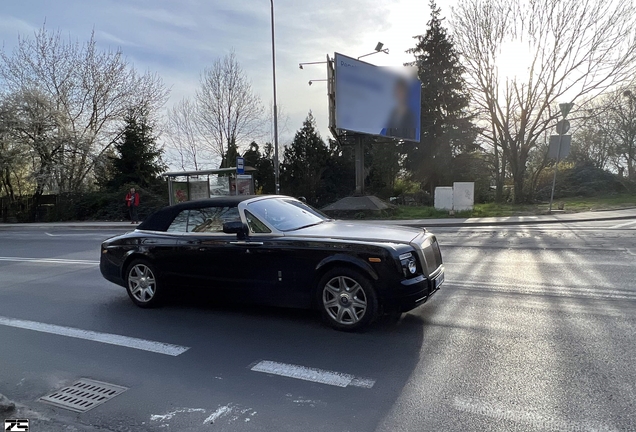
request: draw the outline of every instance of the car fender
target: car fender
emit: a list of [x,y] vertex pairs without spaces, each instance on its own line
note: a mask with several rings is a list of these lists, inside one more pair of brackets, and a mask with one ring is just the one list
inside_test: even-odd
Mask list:
[[372,268],[370,264],[359,258],[352,256],[344,254],[337,254],[324,258],[316,267],[316,272],[319,273],[323,269],[328,266],[335,264],[341,263],[347,265],[351,265],[361,270],[364,274],[377,281],[379,278],[377,272]]
[[142,253],[138,250],[134,249],[130,249],[122,256],[121,260],[122,264],[121,269],[121,276],[124,281],[126,280],[126,271],[128,267],[133,260],[138,258],[141,259],[150,259],[146,254]]

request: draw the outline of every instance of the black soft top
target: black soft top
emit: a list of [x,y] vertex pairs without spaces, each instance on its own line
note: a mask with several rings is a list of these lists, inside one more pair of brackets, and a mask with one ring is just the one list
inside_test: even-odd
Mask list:
[[139,225],[137,229],[141,230],[160,231],[166,231],[178,213],[184,210],[211,207],[236,207],[241,202],[256,197],[253,195],[239,195],[237,196],[222,196],[203,200],[189,201],[171,206],[165,207],[152,214]]

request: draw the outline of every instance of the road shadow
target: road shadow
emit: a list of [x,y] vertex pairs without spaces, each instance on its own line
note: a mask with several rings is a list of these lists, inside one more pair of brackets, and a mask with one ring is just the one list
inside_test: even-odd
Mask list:
[[[226,370],[224,377],[232,373],[242,377],[248,371],[248,377],[254,381],[250,391],[260,395],[257,402],[262,410],[270,409],[272,413],[281,412],[281,405],[293,395],[294,400],[322,400],[324,404],[318,403],[295,418],[293,424],[274,417],[269,418],[271,430],[290,431],[309,430],[373,431],[392,407],[417,366],[423,342],[424,327],[421,320],[407,315],[396,324],[380,319],[363,332],[355,333],[337,331],[323,324],[319,311],[282,308],[241,303],[192,290],[180,290],[178,295],[172,295],[163,307],[144,310],[131,305],[124,305],[119,299],[103,304],[98,314],[122,329],[136,327],[142,320],[146,338],[190,346],[190,350],[178,359],[184,380],[192,380],[192,386],[207,385],[218,387],[220,382],[213,379],[216,370]],[[262,374],[249,371],[250,366],[262,360],[267,360],[348,374],[376,381],[372,389],[350,388],[345,389]],[[353,405],[357,411],[355,417],[350,416]],[[186,371],[198,371],[196,375]]]

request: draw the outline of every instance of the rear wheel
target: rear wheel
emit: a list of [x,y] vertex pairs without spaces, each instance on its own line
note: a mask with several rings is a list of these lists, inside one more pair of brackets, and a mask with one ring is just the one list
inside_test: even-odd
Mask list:
[[143,308],[148,308],[158,306],[161,295],[161,287],[158,281],[157,273],[152,264],[144,260],[134,260],[129,266],[126,275],[126,288],[129,296],[136,305]]
[[331,326],[339,330],[353,331],[365,327],[376,317],[378,308],[377,296],[369,280],[359,272],[345,267],[336,267],[325,274],[321,279],[318,285],[319,303],[324,320]]

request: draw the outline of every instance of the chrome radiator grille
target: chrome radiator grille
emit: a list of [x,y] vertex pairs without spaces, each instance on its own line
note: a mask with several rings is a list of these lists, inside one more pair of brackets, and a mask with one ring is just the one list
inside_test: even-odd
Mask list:
[[431,235],[427,237],[422,241],[420,245],[421,249],[421,253],[420,258],[422,262],[422,267],[428,275],[434,273],[442,264],[442,258],[438,243],[435,237]]

